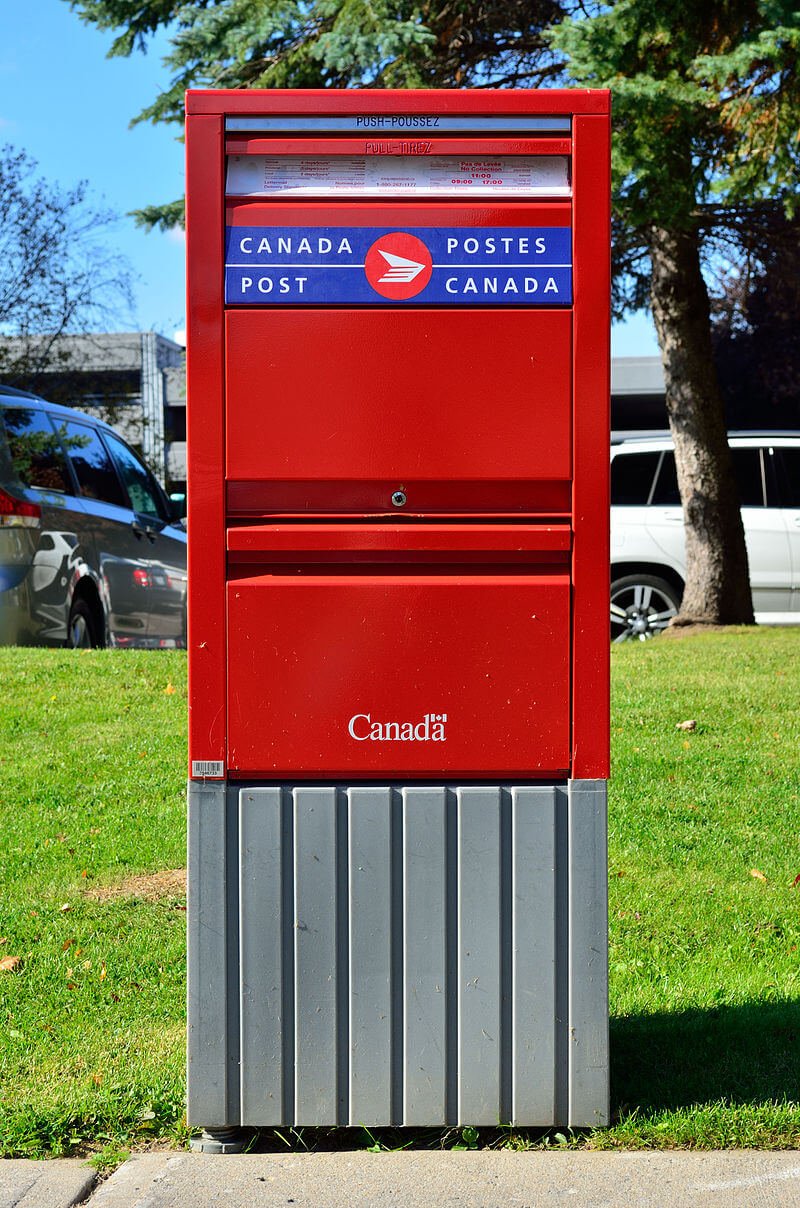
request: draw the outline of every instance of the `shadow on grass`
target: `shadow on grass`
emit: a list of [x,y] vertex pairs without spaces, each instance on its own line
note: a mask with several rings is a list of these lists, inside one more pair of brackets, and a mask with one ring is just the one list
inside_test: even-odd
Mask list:
[[679,1109],[720,1100],[738,1104],[796,1100],[800,1095],[800,1001],[777,1001],[651,1015],[611,1018],[611,1086],[612,1110],[615,1115],[637,1106],[646,1111]]

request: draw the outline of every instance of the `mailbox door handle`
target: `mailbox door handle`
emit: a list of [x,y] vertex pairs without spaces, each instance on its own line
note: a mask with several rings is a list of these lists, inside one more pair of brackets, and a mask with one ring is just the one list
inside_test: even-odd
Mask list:
[[390,524],[298,524],[277,523],[244,525],[229,528],[226,536],[230,562],[341,562],[390,562],[449,563],[470,562],[505,563],[566,561],[571,549],[571,530],[568,524]]

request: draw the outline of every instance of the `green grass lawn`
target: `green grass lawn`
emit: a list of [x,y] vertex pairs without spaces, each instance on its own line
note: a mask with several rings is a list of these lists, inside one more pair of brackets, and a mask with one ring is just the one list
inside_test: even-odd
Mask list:
[[[612,1079],[613,1126],[580,1139],[591,1146],[800,1146],[800,941],[800,837],[800,629],[717,633],[614,648],[614,767],[610,808]],[[0,782],[3,823],[0,912],[0,958],[19,957],[15,969],[0,972],[0,1153],[34,1155],[105,1145],[106,1153],[156,1137],[183,1138],[184,902],[174,891],[150,901],[141,890],[112,892],[134,874],[184,865],[185,656],[176,652],[61,652],[2,649],[0,653]],[[694,731],[677,730],[677,722],[697,720]]]

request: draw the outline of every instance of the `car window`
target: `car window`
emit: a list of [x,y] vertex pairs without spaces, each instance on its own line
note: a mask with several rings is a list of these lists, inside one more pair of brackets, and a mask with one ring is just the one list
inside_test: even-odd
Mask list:
[[737,481],[741,506],[754,507],[765,507],[764,476],[760,449],[750,448],[735,448],[731,450],[735,477]]
[[78,480],[80,495],[86,498],[123,507],[127,506],[121,484],[110,457],[95,429],[80,423],[67,422],[57,426]]
[[800,507],[800,447],[785,447],[775,450],[778,462],[781,506],[795,508]]
[[663,506],[680,506],[681,503],[678,488],[674,457],[673,451],[669,451],[664,454],[655,485],[651,501],[654,505]]
[[106,433],[106,439],[129,496],[132,508],[140,514],[166,519],[164,508],[158,487],[151,473],[128,447],[120,440]]
[[[733,466],[739,491],[741,506],[752,507],[764,507],[764,490],[760,450],[753,448],[732,449]],[[654,489],[651,502],[658,506],[681,506],[674,457],[674,453],[670,451],[665,453]]]
[[613,458],[611,465],[611,504],[617,506],[643,506],[649,503],[654,479],[661,456],[659,452],[643,452],[641,453],[620,453]]
[[24,485],[38,489],[72,494],[72,486],[64,454],[54,430],[45,412],[33,408],[12,407],[1,409],[13,470]]

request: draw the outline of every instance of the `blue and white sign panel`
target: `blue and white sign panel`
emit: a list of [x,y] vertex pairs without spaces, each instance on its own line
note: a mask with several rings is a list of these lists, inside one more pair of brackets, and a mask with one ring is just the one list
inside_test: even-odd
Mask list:
[[226,232],[225,296],[227,304],[268,305],[381,305],[401,303],[444,305],[569,305],[572,301],[571,228],[565,227],[472,227],[391,229],[372,227],[266,227],[230,226]]

